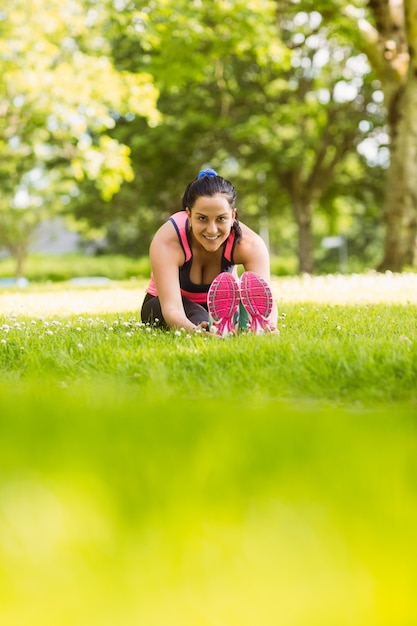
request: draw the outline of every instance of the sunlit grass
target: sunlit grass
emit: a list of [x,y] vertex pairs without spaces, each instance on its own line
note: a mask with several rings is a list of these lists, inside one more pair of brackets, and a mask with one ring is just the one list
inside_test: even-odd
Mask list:
[[[50,317],[55,315],[120,313],[129,312],[138,312],[141,306],[146,286],[148,280],[132,280],[121,282],[114,281],[105,286],[75,288],[67,283],[36,285],[23,289],[0,289],[0,314],[16,314],[26,316],[41,316]],[[273,278],[271,282],[274,297],[279,304],[307,302],[325,304],[373,304],[377,303],[396,304],[417,304],[417,274],[411,273],[398,274],[370,272],[366,274],[342,275],[287,277]]]
[[67,283],[36,285],[23,289],[14,289],[0,290],[0,314],[12,314],[21,316],[42,317],[50,318],[56,316],[66,317],[77,314],[90,314],[121,313],[127,311],[139,311],[143,300],[147,281],[132,281],[112,282],[105,286],[98,286],[74,287]]
[[289,303],[280,305],[279,336],[264,336],[242,335],[224,340],[189,334],[182,330],[164,331],[142,323],[138,313],[44,317],[26,318],[13,314],[0,317],[0,373],[3,380],[16,383],[28,380],[48,381],[55,386],[74,386],[85,380],[104,380],[108,382],[130,384],[152,394],[157,388],[159,397],[174,397],[180,392],[191,398],[253,396],[272,398],[316,398],[348,403],[380,403],[407,400],[417,402],[417,347],[414,305],[329,305],[306,303]]
[[307,302],[337,304],[374,304],[378,303],[397,304],[417,304],[417,273],[394,273],[390,272],[380,273],[371,271],[363,274],[341,275],[343,274],[316,276],[304,275],[300,277],[274,278],[272,282],[276,298],[284,302]]

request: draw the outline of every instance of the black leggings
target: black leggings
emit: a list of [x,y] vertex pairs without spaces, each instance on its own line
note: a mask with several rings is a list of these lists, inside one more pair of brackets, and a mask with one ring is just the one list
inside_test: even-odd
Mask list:
[[[152,324],[156,323],[157,326],[168,327],[163,317],[159,298],[150,294],[146,294],[142,305],[141,314],[141,318],[142,322]],[[200,324],[202,322],[208,322],[209,320],[208,310],[206,306],[201,304],[196,303],[185,297],[182,297],[183,304],[186,316],[190,321],[196,325]]]

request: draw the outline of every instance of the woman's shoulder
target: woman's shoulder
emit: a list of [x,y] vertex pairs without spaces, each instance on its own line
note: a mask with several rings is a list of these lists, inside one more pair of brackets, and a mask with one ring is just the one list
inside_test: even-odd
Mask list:
[[267,248],[261,236],[252,229],[243,223],[239,222],[241,228],[242,236],[235,249],[234,257],[237,263],[244,263],[251,259],[251,257],[268,254]]
[[178,234],[186,230],[188,217],[186,211],[182,211],[171,215],[158,229],[155,233],[153,239],[178,239]]
[[259,234],[255,232],[252,228],[239,221],[239,224],[241,228],[242,236],[240,244],[247,245],[262,245],[263,241]]
[[188,219],[188,217],[187,212],[183,210],[175,213],[170,216],[167,221],[175,224],[180,227],[185,227],[187,223]]
[[186,256],[184,249],[183,237],[181,232],[182,230],[178,222],[171,219],[175,216],[170,216],[159,228],[154,235],[151,243],[150,250],[152,258],[155,258],[159,256],[171,256],[174,263],[178,263],[180,266],[184,261],[184,255]]

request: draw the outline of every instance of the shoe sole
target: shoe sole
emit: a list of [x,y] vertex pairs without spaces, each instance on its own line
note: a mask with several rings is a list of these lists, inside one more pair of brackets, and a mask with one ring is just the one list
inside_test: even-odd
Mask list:
[[269,328],[268,319],[271,313],[273,305],[272,293],[268,284],[262,277],[255,273],[249,271],[243,273],[240,282],[240,294],[242,302],[250,318],[250,331],[260,335]]
[[217,334],[223,337],[229,334],[235,334],[233,319],[239,305],[239,296],[240,298],[239,286],[233,275],[227,272],[222,272],[213,281],[208,292],[207,300],[208,308],[213,327],[215,327]]

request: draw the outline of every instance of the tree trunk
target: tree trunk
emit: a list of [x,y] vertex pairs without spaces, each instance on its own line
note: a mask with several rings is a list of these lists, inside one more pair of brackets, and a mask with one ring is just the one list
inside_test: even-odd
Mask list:
[[300,201],[296,202],[294,202],[294,213],[298,228],[298,248],[299,272],[311,274],[314,272],[313,247],[312,242],[312,212],[311,205]]
[[385,199],[385,223],[386,229],[383,259],[378,267],[381,271],[385,270],[400,271],[406,266],[412,266],[416,261],[415,257],[417,233],[417,76],[409,71],[409,79],[404,87],[399,90],[398,96],[394,101],[390,113],[390,130],[391,142],[390,157],[391,161],[387,177],[387,185]]
[[407,265],[412,265],[416,261],[415,257],[417,230],[417,40],[417,0],[369,0],[368,5],[374,17],[376,36],[369,25],[366,30],[369,36],[366,52],[370,61],[380,78],[388,114],[388,124],[390,135],[390,165],[387,175],[387,184],[385,196],[385,222],[386,230],[383,259],[377,269],[384,270],[400,271]]
[[27,242],[17,242],[13,244],[8,245],[7,247],[9,250],[16,263],[15,278],[18,279],[23,277],[23,269],[24,265],[28,252],[28,246]]
[[25,257],[26,256],[23,250],[21,249],[20,248],[17,252],[16,259],[16,278],[18,279],[23,277],[23,269]]

